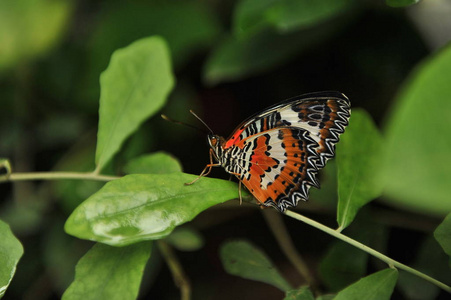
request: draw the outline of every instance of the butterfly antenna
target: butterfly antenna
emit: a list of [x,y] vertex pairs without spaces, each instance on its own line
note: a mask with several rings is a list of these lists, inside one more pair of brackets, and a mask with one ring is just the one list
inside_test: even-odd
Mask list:
[[163,114],[161,114],[161,116],[164,120],[177,124],[186,126],[197,130],[202,132],[206,133],[205,130],[202,129],[193,125],[179,121],[175,120],[172,119]]
[[195,114],[193,110],[190,110],[190,113],[195,117],[209,130],[212,135],[213,133],[213,132],[211,128],[197,115]]

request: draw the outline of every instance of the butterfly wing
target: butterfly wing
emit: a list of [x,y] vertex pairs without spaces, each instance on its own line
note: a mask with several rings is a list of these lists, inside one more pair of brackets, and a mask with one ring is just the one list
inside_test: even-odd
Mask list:
[[317,172],[316,163],[318,159],[318,155],[315,149],[317,144],[310,136],[307,130],[286,127],[282,128],[269,130],[261,134],[252,136],[243,141],[243,145],[252,145],[248,147],[253,149],[243,168],[239,178],[248,189],[256,198],[260,202],[266,206],[272,206],[282,211],[291,206],[295,206],[299,200],[307,200],[310,186],[320,187],[315,177]]
[[299,200],[307,200],[310,186],[320,187],[315,175],[319,169],[325,166],[327,160],[333,157],[335,153],[335,145],[339,140],[339,135],[344,132],[350,113],[350,102],[343,94],[336,92],[322,92],[303,95],[272,106],[248,119],[241,124],[223,146],[225,150],[234,148],[241,149],[242,155],[238,156],[234,163],[239,166],[235,173],[252,194],[265,206],[273,206],[282,211],[291,206],[296,206]]

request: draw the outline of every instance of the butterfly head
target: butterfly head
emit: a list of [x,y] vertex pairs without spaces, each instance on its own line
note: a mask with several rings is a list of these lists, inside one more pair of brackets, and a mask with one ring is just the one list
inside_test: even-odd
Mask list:
[[209,146],[213,151],[215,158],[219,161],[222,156],[222,149],[223,151],[222,145],[223,145],[225,141],[224,138],[214,134],[208,134],[207,138]]

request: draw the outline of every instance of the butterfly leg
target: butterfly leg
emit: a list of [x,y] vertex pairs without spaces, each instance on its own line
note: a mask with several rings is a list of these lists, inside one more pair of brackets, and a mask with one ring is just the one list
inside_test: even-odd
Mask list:
[[214,163],[213,160],[212,150],[210,150],[210,163],[206,165],[206,166],[198,177],[192,181],[184,184],[187,185],[191,185],[193,184],[201,178],[208,175],[211,171],[212,167],[220,166],[220,163]]
[[242,192],[241,191],[242,183],[243,182],[239,181],[239,195],[240,205],[242,205]]

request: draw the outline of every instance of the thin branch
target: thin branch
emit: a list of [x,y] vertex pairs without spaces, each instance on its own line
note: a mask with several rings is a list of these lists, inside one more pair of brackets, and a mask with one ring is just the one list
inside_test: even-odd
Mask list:
[[166,242],[162,240],[158,240],[157,243],[162,254],[172,274],[176,286],[180,288],[181,294],[181,300],[189,300],[191,297],[191,287],[188,279],[185,274],[183,269],[174,252],[172,248]]
[[308,266],[304,261],[302,257],[296,249],[288,232],[282,218],[281,214],[273,210],[267,209],[262,210],[263,215],[271,230],[282,250],[289,260],[294,266],[300,274],[307,282],[311,286],[315,286],[315,280],[309,270]]
[[346,236],[335,230],[313,220],[292,211],[286,211],[285,214],[286,215],[293,218],[303,222],[327,233],[355,247],[360,249],[381,260],[387,263],[391,267],[395,267],[401,269],[417,276],[433,284],[450,293],[451,293],[451,287],[421,272],[408,266],[396,261],[385,255],[357,241]]
[[12,173],[2,177],[0,177],[0,182],[18,181],[31,180],[60,180],[67,179],[86,180],[109,181],[121,178],[116,176],[102,175],[96,174],[92,172],[28,172],[26,173]]

